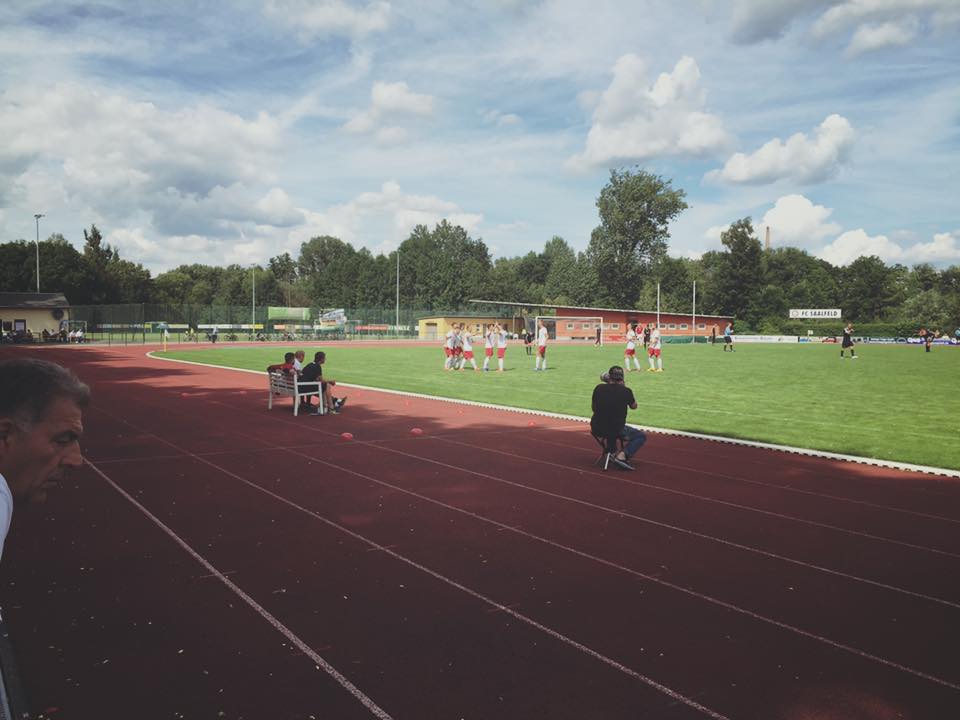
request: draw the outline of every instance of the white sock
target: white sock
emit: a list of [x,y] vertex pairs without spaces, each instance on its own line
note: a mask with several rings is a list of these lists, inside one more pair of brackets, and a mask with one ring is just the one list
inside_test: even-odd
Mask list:
[[503,371],[504,362],[505,361],[501,358],[498,358],[498,364],[499,370]]
[[653,357],[648,358],[648,359],[650,367],[651,370],[655,369],[655,362]]
[[535,370],[539,370],[541,366],[541,358],[538,354],[535,359]]
[[547,368],[547,361],[545,357],[544,357],[542,361],[542,370],[546,370]]
[[484,370],[488,370],[489,364],[489,356],[485,356],[485,358],[483,364],[483,368]]

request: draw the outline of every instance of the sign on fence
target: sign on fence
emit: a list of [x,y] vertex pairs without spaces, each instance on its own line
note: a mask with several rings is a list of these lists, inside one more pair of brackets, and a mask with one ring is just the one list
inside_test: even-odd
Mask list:
[[837,319],[841,318],[841,309],[789,309],[789,315],[790,319]]

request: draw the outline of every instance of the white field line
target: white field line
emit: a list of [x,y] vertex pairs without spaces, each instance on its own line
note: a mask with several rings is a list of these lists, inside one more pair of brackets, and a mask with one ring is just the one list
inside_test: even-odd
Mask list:
[[215,577],[311,660],[353,696],[376,717],[382,720],[392,720],[391,716],[387,713],[343,675],[288,628],[196,551],[184,540],[90,461],[85,459],[86,464],[117,492],[141,512],[210,573],[210,577]]
[[[647,432],[782,452],[820,458],[887,468],[904,471],[938,475],[960,479],[960,471],[943,468],[884,460],[783,445],[649,426],[631,424],[630,426]],[[338,382],[338,386],[349,387],[389,394],[433,400],[462,405],[589,423],[589,418],[581,416],[563,414],[453,398]],[[258,371],[169,358],[155,357],[152,351],[145,354],[152,359],[262,375],[265,371]]]

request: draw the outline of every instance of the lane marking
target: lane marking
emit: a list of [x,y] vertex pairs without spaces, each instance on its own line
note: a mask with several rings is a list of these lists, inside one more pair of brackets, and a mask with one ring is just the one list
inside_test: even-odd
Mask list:
[[85,463],[119,494],[133,505],[197,562],[210,572],[208,577],[215,577],[312,661],[359,701],[373,715],[381,720],[392,720],[391,716],[379,706],[333,666],[311,648],[280,621],[196,551],[191,546],[137,500],[128,493],[90,461],[85,459]]

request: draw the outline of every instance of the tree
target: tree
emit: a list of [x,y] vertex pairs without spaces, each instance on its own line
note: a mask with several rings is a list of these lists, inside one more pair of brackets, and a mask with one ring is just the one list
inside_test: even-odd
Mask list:
[[729,315],[745,320],[750,326],[755,326],[762,315],[761,297],[763,270],[762,258],[763,252],[762,247],[754,232],[751,219],[744,218],[733,223],[721,236],[721,241],[727,250],[722,256],[722,262],[716,282],[717,303],[719,307],[719,314]]
[[601,223],[592,233],[587,254],[596,271],[606,303],[621,307],[635,307],[643,280],[644,271],[651,262],[666,253],[669,223],[687,207],[684,191],[673,189],[670,181],[642,170],[612,170],[608,184],[602,189],[597,202]]
[[886,311],[903,301],[902,288],[898,286],[898,276],[902,274],[903,267],[887,267],[878,256],[861,256],[841,271],[840,301],[845,316],[855,321],[866,322],[882,319]]

